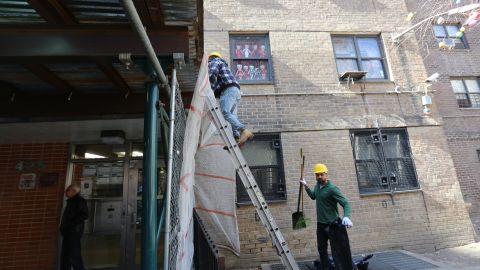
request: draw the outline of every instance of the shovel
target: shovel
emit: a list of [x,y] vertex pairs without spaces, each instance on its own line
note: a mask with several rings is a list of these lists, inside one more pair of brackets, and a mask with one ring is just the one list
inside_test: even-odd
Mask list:
[[[299,189],[299,193],[297,207],[297,211],[292,214],[292,226],[294,230],[299,229],[306,228],[306,222],[303,211],[303,188],[301,184],[300,183]],[[305,160],[305,156],[303,154],[303,150],[301,147],[300,152],[300,153],[302,160],[301,168],[300,173],[300,179],[303,179],[304,169]],[[301,203],[301,207],[300,209],[300,205]]]

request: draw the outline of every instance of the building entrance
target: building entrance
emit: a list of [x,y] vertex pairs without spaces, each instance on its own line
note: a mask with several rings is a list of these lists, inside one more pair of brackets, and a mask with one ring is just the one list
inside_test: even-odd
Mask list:
[[[70,164],[70,182],[79,184],[81,188],[81,194],[87,201],[89,209],[89,219],[86,221],[84,235],[82,239],[82,255],[86,269],[118,270],[129,269],[140,269],[141,226],[142,222],[142,185],[143,143],[128,143],[123,145],[105,145],[101,144],[75,145],[72,150],[73,154]],[[158,217],[160,215],[166,172],[166,167],[163,159],[159,159],[157,172],[159,185],[157,199]],[[163,246],[160,241],[157,261],[160,266],[162,262]]]

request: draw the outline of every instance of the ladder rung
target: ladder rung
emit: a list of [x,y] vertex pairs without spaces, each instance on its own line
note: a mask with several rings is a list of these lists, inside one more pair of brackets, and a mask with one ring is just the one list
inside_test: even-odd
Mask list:
[[235,165],[243,184],[244,185],[251,200],[257,210],[257,212],[263,225],[267,230],[284,266],[289,270],[300,270],[294,258],[291,253],[285,240],[268,208],[268,206],[261,191],[258,186],[253,175],[250,170],[237,144],[230,143],[235,141],[230,133],[227,133],[228,125],[219,109],[216,99],[214,97],[213,92],[210,91],[207,95],[206,103],[212,114],[213,122],[219,131],[224,142],[232,151],[229,152]]

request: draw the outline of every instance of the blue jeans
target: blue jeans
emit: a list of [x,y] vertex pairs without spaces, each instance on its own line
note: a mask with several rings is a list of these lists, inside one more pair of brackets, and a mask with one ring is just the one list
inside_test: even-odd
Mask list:
[[244,129],[245,125],[240,122],[237,117],[236,112],[237,106],[240,101],[241,97],[240,89],[235,86],[231,86],[223,90],[220,96],[220,106],[222,113],[224,117],[230,124],[232,128],[233,134],[235,138],[240,138],[240,130]]

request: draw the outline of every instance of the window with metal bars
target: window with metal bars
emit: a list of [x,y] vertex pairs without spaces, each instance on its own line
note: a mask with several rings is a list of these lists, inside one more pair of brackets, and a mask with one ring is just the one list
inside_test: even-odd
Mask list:
[[458,103],[459,107],[464,108],[480,108],[480,90],[479,83],[477,78],[452,78],[450,81]]
[[350,132],[360,194],[378,193],[385,192],[419,189],[414,163],[411,154],[407,131],[403,128],[397,128],[387,129],[373,129],[351,130]]
[[[267,201],[282,201],[286,200],[286,191],[284,178],[283,163],[280,136],[277,134],[270,134],[266,135],[260,134],[256,134],[254,138],[250,141],[242,148],[242,152],[259,187]],[[237,173],[237,203],[249,203],[250,199]]]

